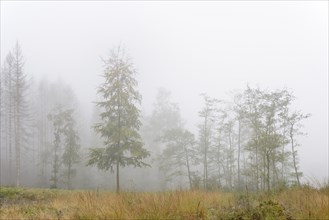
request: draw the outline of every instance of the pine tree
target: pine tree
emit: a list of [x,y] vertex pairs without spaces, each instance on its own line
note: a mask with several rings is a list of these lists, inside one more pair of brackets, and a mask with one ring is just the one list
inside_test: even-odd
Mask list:
[[27,91],[28,87],[27,76],[23,70],[24,63],[21,48],[18,42],[17,42],[15,47],[13,51],[13,72],[12,76],[13,102],[14,125],[15,145],[15,151],[16,173],[16,186],[18,187],[20,186],[21,166],[21,153],[22,147],[26,142],[27,134],[26,121],[28,116],[27,113],[28,106],[27,99]]
[[98,89],[98,93],[103,100],[96,103],[101,109],[100,117],[102,121],[94,126],[95,131],[103,138],[104,147],[90,149],[88,165],[95,165],[100,169],[116,171],[116,191],[120,192],[120,167],[130,166],[131,165],[137,167],[148,166],[142,160],[151,154],[144,148],[139,131],[141,125],[140,118],[140,111],[136,105],[141,103],[141,96],[136,88],[138,83],[134,77],[136,73],[133,64],[127,56],[122,48],[119,47],[111,50],[110,57],[106,60],[104,60],[105,68],[103,76],[104,81]]
[[1,130],[2,135],[1,142],[1,151],[2,149],[1,156],[2,156],[1,160],[2,164],[1,168],[6,167],[2,171],[2,176],[6,176],[7,184],[12,184],[13,182],[12,176],[13,170],[13,137],[14,137],[13,126],[14,117],[13,110],[13,89],[12,84],[13,78],[12,78],[14,67],[14,58],[11,52],[9,52],[4,62],[3,66],[1,70]]

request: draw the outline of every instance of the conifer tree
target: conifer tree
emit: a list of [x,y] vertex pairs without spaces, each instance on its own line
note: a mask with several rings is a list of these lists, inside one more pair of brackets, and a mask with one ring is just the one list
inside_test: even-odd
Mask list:
[[22,50],[18,42],[16,42],[16,46],[13,50],[13,66],[12,83],[13,113],[14,119],[13,123],[14,127],[14,134],[15,138],[14,142],[15,148],[16,175],[16,186],[18,187],[20,186],[21,166],[21,154],[22,146],[26,143],[27,137],[27,122],[28,112],[27,93],[28,87],[27,76],[23,70],[24,64],[23,56],[22,54]]
[[96,103],[101,109],[100,117],[102,121],[94,126],[95,131],[102,137],[104,146],[98,148],[94,148],[90,150],[88,165],[95,165],[100,169],[116,171],[116,191],[120,192],[120,167],[131,166],[139,167],[148,166],[143,160],[151,154],[143,147],[143,143],[139,131],[141,126],[140,115],[140,111],[136,106],[141,103],[141,96],[136,88],[138,83],[135,77],[136,71],[132,63],[121,47],[113,48],[108,59],[104,60],[105,68],[103,75],[104,81],[98,88],[98,93],[101,97],[101,101]]

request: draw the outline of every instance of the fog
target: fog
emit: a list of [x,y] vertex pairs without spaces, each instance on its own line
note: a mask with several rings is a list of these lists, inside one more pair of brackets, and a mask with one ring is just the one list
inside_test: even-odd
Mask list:
[[[56,1],[42,2],[38,1],[22,2],[1,1],[1,65],[18,40],[21,46],[25,64],[24,71],[35,85],[43,80],[52,83],[60,82],[71,87],[78,100],[83,120],[78,123],[85,128],[82,143],[93,131],[91,122],[95,103],[98,99],[96,88],[101,84],[104,65],[101,58],[107,58],[112,48],[120,44],[125,48],[137,70],[138,89],[142,96],[141,110],[143,116],[150,115],[153,111],[157,93],[159,88],[164,88],[171,93],[171,101],[178,104],[186,128],[198,137],[198,126],[202,121],[198,113],[204,105],[201,93],[205,93],[210,97],[226,100],[230,99],[231,92],[244,90],[248,86],[269,90],[288,88],[296,97],[292,108],[307,113],[311,113],[311,117],[303,121],[303,131],[309,134],[299,138],[298,154],[304,181],[323,180],[328,179],[328,15],[328,1],[291,1],[287,2],[263,1],[210,1],[206,2],[190,1],[167,2],[131,1],[118,2],[106,1],[93,2],[89,1],[74,1],[70,2]],[[85,148],[92,147],[87,142],[80,145]]]

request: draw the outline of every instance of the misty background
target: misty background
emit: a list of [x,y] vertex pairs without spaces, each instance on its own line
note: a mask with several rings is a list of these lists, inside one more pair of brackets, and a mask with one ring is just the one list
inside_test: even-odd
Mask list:
[[[301,170],[304,174],[304,180],[315,178],[321,180],[328,179],[328,1],[259,2],[120,2],[54,2],[17,2],[1,1],[1,64],[18,40],[21,45],[25,63],[24,70],[34,84],[44,80],[53,83],[61,82],[72,87],[85,121],[79,121],[80,125],[90,130],[94,103],[97,99],[96,89],[102,80],[101,75],[103,68],[101,57],[106,57],[112,47],[119,44],[124,45],[137,69],[138,88],[142,95],[142,114],[147,115],[152,112],[158,89],[162,87],[170,91],[172,101],[178,104],[187,128],[197,135],[197,124],[201,122],[198,114],[203,104],[199,93],[206,93],[210,96],[220,99],[229,99],[231,91],[242,90],[248,85],[273,90],[283,88],[291,89],[297,98],[293,106],[312,116],[303,122],[305,131],[308,135],[300,138],[301,145],[298,150]],[[85,143],[82,137],[81,146],[92,147]]]

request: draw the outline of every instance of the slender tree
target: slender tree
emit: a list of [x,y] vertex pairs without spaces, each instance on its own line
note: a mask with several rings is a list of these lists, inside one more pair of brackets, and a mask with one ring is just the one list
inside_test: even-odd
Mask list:
[[77,132],[75,128],[75,121],[72,114],[73,114],[74,110],[73,109],[69,109],[64,112],[66,120],[65,123],[63,130],[64,140],[64,152],[62,157],[63,163],[63,164],[66,168],[66,171],[64,172],[64,176],[66,176],[66,182],[68,189],[72,189],[72,179],[76,174],[76,170],[73,166],[78,163],[80,159],[79,150],[80,147],[79,142],[79,137]]
[[[3,133],[1,141],[1,150],[5,152],[6,159],[2,158],[2,163],[3,162],[6,161],[6,166],[7,172],[2,171],[3,176],[6,172],[7,183],[12,184],[13,182],[12,176],[13,170],[13,156],[14,152],[13,147],[13,136],[14,138],[13,125],[14,118],[13,109],[13,89],[12,85],[13,81],[14,61],[14,58],[11,52],[9,52],[4,62],[1,72],[2,83],[1,84],[1,115],[2,119],[1,128],[1,132]],[[2,157],[5,155],[2,153]]]
[[172,129],[166,131],[163,136],[159,140],[163,143],[167,145],[163,152],[159,157],[160,163],[160,169],[166,173],[167,180],[172,180],[173,177],[180,177],[187,176],[189,184],[190,189],[194,188],[192,184],[193,173],[191,169],[191,165],[196,153],[193,148],[195,143],[194,135],[190,132],[182,128],[178,128]]
[[54,138],[53,143],[53,155],[52,174],[51,179],[52,183],[51,188],[57,188],[60,177],[59,176],[61,162],[60,157],[61,152],[62,148],[62,136],[64,124],[65,119],[64,116],[62,108],[59,105],[54,111],[54,113],[48,115],[48,119],[53,123]]
[[156,98],[153,104],[153,109],[151,114],[143,116],[143,125],[141,130],[141,134],[146,147],[152,152],[152,156],[148,158],[147,162],[152,163],[152,167],[149,169],[144,169],[142,174],[148,177],[147,181],[153,189],[158,189],[165,190],[167,187],[166,174],[161,170],[158,158],[162,153],[166,146],[161,142],[157,139],[162,136],[166,131],[171,129],[178,128],[182,125],[182,121],[180,112],[179,107],[177,103],[172,102],[171,97],[171,92],[164,88],[159,88],[157,92]]
[[306,114],[306,115],[296,111],[297,112],[294,112],[288,117],[287,122],[289,133],[288,132],[291,148],[292,156],[294,172],[296,180],[298,186],[300,186],[300,177],[302,174],[300,171],[299,173],[298,164],[297,150],[296,148],[300,145],[299,144],[296,138],[299,135],[306,135],[306,133],[301,132],[302,125],[300,122],[304,119],[310,117],[310,114]]
[[140,111],[136,105],[141,103],[141,96],[137,90],[137,80],[134,78],[136,73],[133,64],[127,56],[122,48],[120,47],[111,50],[110,57],[106,60],[104,60],[105,68],[103,76],[104,81],[98,89],[98,93],[103,100],[96,103],[103,110],[100,114],[101,122],[94,126],[95,131],[103,138],[104,147],[91,149],[89,157],[88,165],[95,165],[100,169],[110,170],[116,173],[116,191],[120,192],[120,166],[123,167],[131,165],[137,167],[147,166],[147,164],[142,160],[150,155],[148,151],[143,148],[143,143],[139,131],[141,125],[140,118]]
[[210,98],[205,94],[201,94],[204,100],[204,105],[203,109],[199,112],[199,117],[201,117],[203,121],[199,126],[199,139],[200,151],[203,158],[203,185],[204,189],[208,189],[208,162],[210,149],[212,145],[212,141],[214,124],[216,109],[216,105],[218,101],[218,100]]
[[23,70],[24,63],[21,48],[18,42],[17,42],[15,47],[13,51],[13,73],[12,77],[13,83],[12,82],[13,92],[14,124],[15,146],[15,150],[16,172],[16,187],[20,186],[21,168],[21,155],[22,145],[28,141],[26,141],[27,135],[27,130],[26,125],[28,105],[26,96],[28,87],[27,76]]

